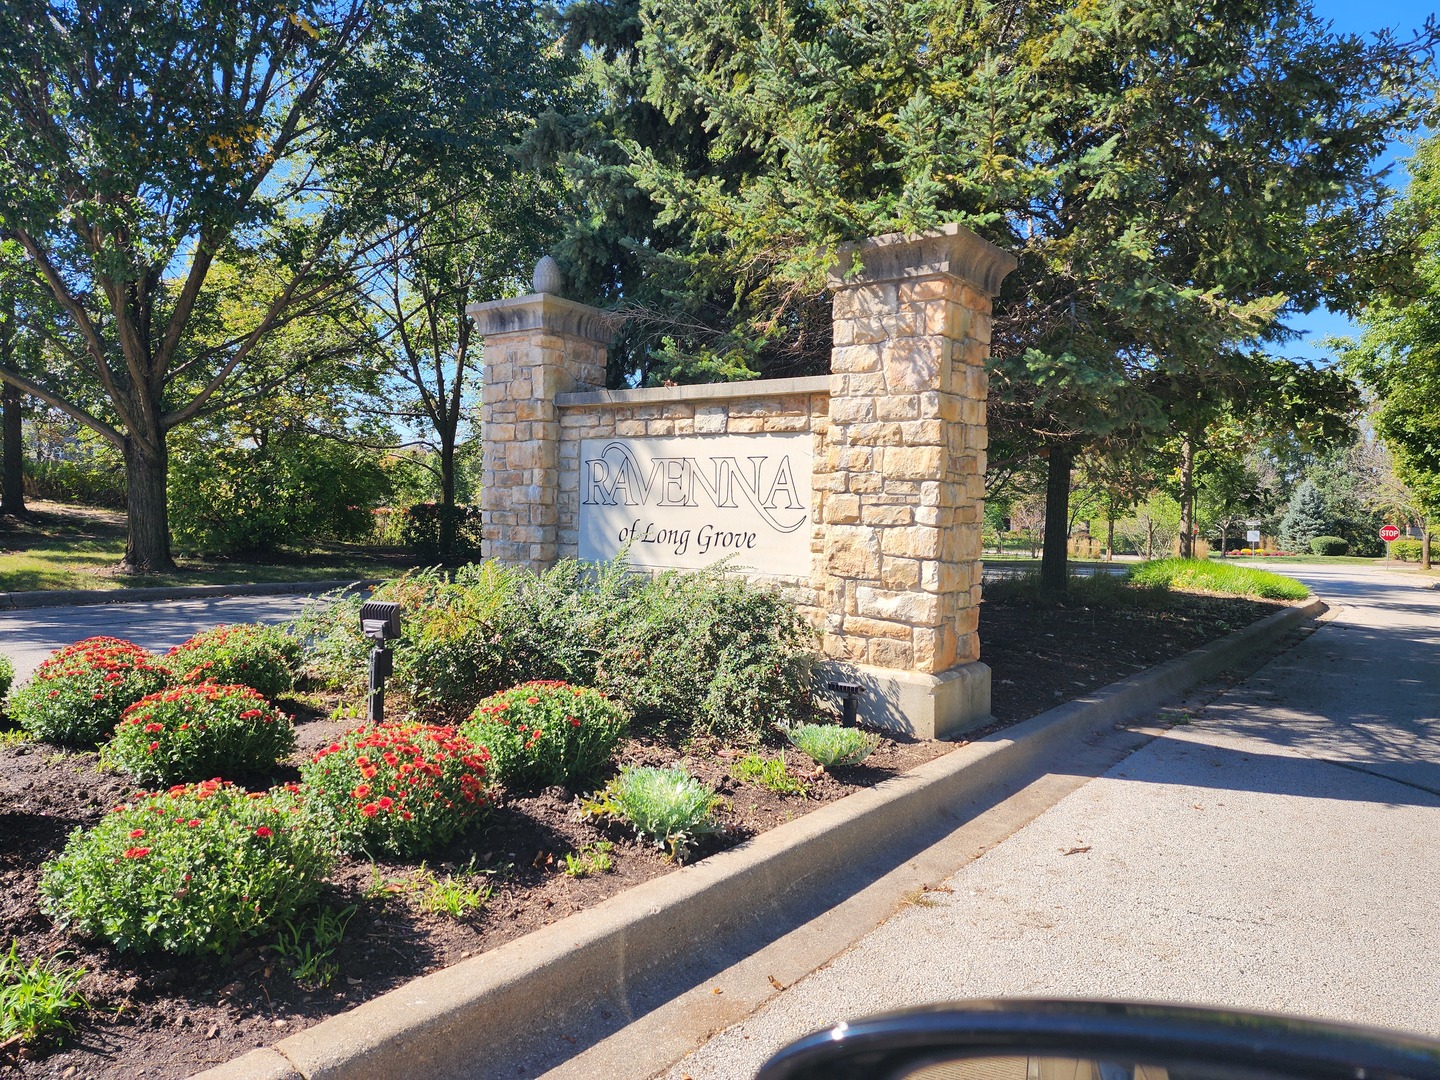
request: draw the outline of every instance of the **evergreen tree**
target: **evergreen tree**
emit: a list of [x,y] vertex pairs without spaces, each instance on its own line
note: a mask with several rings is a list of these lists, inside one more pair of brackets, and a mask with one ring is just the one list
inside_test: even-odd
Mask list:
[[1293,493],[1279,528],[1279,540],[1284,549],[1298,553],[1308,553],[1310,541],[1316,536],[1333,534],[1331,519],[1327,513],[1324,498],[1316,484],[1308,479],[1300,484]]

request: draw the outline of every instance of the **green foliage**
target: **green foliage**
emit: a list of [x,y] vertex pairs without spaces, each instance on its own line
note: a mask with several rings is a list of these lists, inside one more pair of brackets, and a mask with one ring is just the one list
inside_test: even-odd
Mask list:
[[105,637],[85,638],[55,652],[38,667],[30,679],[10,693],[8,708],[10,715],[33,737],[67,746],[90,747],[108,737],[116,726],[123,711],[138,700],[161,689],[168,682],[168,674],[150,653],[128,641]]
[[585,805],[586,813],[626,821],[642,836],[669,850],[674,859],[681,861],[698,838],[719,830],[712,814],[722,801],[710,788],[681,768],[626,767]]
[[1130,570],[1130,580],[1137,585],[1160,588],[1190,589],[1228,595],[1249,596],[1280,600],[1302,600],[1310,595],[1308,588],[1296,580],[1266,571],[1208,560],[1192,559],[1164,559],[1141,564]]
[[177,683],[209,682],[223,685],[238,684],[251,687],[270,701],[291,690],[294,682],[294,669],[299,659],[300,643],[281,628],[260,624],[234,624],[217,627],[194,635],[165,654],[163,661]]
[[742,782],[756,784],[778,794],[807,796],[810,788],[806,783],[789,775],[783,756],[772,759],[768,759],[756,753],[748,753],[731,766],[731,776]]
[[1421,562],[1423,552],[1421,539],[1402,538],[1392,542],[1388,546],[1388,557],[1398,561]]
[[767,736],[775,723],[802,714],[809,700],[813,631],[795,606],[782,593],[727,574],[724,565],[690,573],[667,572],[642,582],[615,616],[608,632],[595,684],[629,704],[641,716],[661,719],[688,718],[691,730],[727,740],[758,741]]
[[473,743],[489,750],[491,779],[514,791],[534,790],[587,778],[607,764],[629,724],[626,709],[596,691],[553,680],[529,682],[484,699],[459,731]]
[[477,873],[473,868],[452,874],[437,875],[423,866],[418,876],[421,909],[432,914],[444,915],[455,920],[483,908],[493,894],[494,888],[487,882],[476,883]]
[[1324,556],[1345,556],[1349,550],[1349,544],[1344,538],[1333,536],[1316,536],[1310,540],[1310,549],[1314,554]]
[[295,748],[296,738],[290,718],[270,705],[263,696],[246,686],[202,683],[181,686],[148,696],[126,709],[105,751],[107,760],[142,782],[173,783],[270,770]]
[[125,951],[159,950],[176,954],[223,953],[250,937],[283,924],[316,898],[333,862],[333,842],[326,829],[306,812],[304,800],[292,786],[253,795],[224,781],[214,780],[152,794],[139,794],[106,815],[96,827],[73,831],[62,853],[42,867],[41,908],[60,924],[85,935],[100,938]]
[[610,872],[614,869],[613,844],[607,841],[599,841],[583,845],[577,851],[565,853],[564,859],[566,875],[578,879]]
[[[799,714],[808,700],[814,633],[791,601],[778,591],[726,574],[724,566],[691,573],[669,572],[651,578],[634,575],[620,559],[596,568],[568,559],[542,574],[486,563],[459,568],[452,576],[434,570],[413,573],[377,588],[373,596],[402,603],[404,634],[397,646],[394,684],[419,715],[465,716],[483,696],[528,679],[556,679],[597,688],[629,706],[646,723],[686,722],[692,730],[731,739],[760,740],[774,721]],[[305,674],[326,686],[353,686],[363,670],[365,647],[358,628],[358,597],[337,597],[328,607],[297,619],[295,633],[306,642]]]
[[[418,503],[405,508],[396,527],[398,539],[403,546],[410,547],[421,562],[463,561],[480,553],[481,537],[481,515],[479,506],[446,506],[434,503]],[[448,551],[444,541],[448,535],[451,539]]]
[[486,806],[486,767],[488,753],[448,727],[413,723],[390,723],[355,729],[316,753],[301,769],[309,798],[326,810],[341,846],[349,852],[386,852],[400,856],[421,855],[444,847],[474,821]]
[[1324,498],[1313,481],[1305,480],[1295,490],[1280,524],[1279,539],[1282,546],[1289,551],[1305,551],[1314,537],[1328,534],[1331,524],[1326,509]]
[[200,444],[172,456],[169,483],[169,511],[175,539],[204,552],[226,553],[270,551],[282,544],[296,546],[319,539],[352,539],[367,533],[371,525],[370,507],[379,501],[385,480],[374,456],[334,440],[302,434],[275,438],[256,448]]
[[67,1013],[88,1006],[85,1000],[76,990],[76,986],[86,973],[84,968],[69,968],[58,966],[54,957],[47,961],[36,958],[27,963],[19,958],[18,941],[13,941],[9,954],[0,954],[0,1045],[17,1038],[22,1045],[34,1045],[72,1027]]
[[320,989],[330,984],[340,969],[332,959],[357,908],[353,905],[340,909],[321,904],[313,913],[298,919],[287,919],[285,929],[278,932],[271,948],[296,982],[309,989]]
[[122,462],[112,453],[108,462],[103,459],[84,461],[34,461],[28,458],[24,462],[27,496],[70,504],[119,510],[126,508],[125,480]]
[[9,692],[14,680],[15,670],[13,662],[6,656],[0,654],[0,717],[4,717],[4,703],[6,696]]
[[878,735],[855,728],[831,724],[805,724],[786,729],[785,733],[791,744],[809,756],[818,764],[826,768],[852,766],[862,763],[878,746],[880,739]]

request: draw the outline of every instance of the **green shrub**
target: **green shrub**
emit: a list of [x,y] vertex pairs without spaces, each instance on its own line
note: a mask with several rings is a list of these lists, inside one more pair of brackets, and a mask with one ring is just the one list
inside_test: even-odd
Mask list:
[[1333,536],[1316,536],[1310,540],[1310,549],[1314,554],[1322,556],[1345,556],[1348,552],[1350,546],[1344,538]]
[[445,846],[478,816],[486,806],[486,768],[488,752],[447,727],[415,723],[393,723],[357,728],[314,755],[301,771],[310,798],[326,809],[343,848],[352,852],[386,852],[401,856],[421,855]]
[[626,767],[585,805],[586,813],[627,821],[641,835],[668,849],[676,860],[683,859],[691,845],[701,836],[719,830],[712,813],[722,801],[713,790],[680,768]]
[[808,795],[810,785],[789,775],[784,757],[767,759],[756,753],[748,753],[731,767],[731,777],[742,782],[756,784],[780,795]]
[[108,942],[123,950],[159,950],[178,954],[225,953],[247,937],[281,925],[316,898],[333,863],[333,844],[326,831],[308,813],[295,785],[255,794],[218,779],[150,794],[141,793],[106,816],[95,828],[73,831],[62,853],[42,867],[41,908],[61,925]]
[[63,503],[122,510],[127,508],[127,487],[124,463],[119,453],[103,450],[84,461],[34,461],[27,455],[24,464],[26,496]]
[[626,731],[628,719],[625,709],[596,691],[555,680],[541,680],[525,683],[482,700],[460,731],[472,742],[489,750],[491,779],[513,790],[533,790],[588,777],[606,764]]
[[149,652],[130,642],[108,637],[95,637],[82,640],[55,652],[39,666],[32,677],[11,693],[8,708],[11,716],[32,736],[62,745],[90,747],[111,735],[123,711],[138,700],[165,687],[169,675]]
[[13,941],[8,955],[0,953],[0,1046],[15,1038],[23,1045],[33,1045],[73,1026],[66,1015],[69,1011],[86,1007],[86,1002],[74,989],[85,974],[85,968],[63,968],[50,961],[35,959],[26,964],[19,957],[18,942]]
[[266,698],[271,700],[291,690],[294,683],[294,668],[299,658],[300,644],[281,628],[257,624],[237,624],[222,626],[196,634],[164,655],[163,661],[177,683],[239,684],[253,688]]
[[1309,596],[1309,590],[1299,581],[1266,571],[1208,560],[1171,558],[1141,564],[1131,569],[1130,581],[1141,586],[1165,588],[1196,589],[1215,593],[1285,600],[1299,600]]
[[[481,512],[478,506],[459,505],[447,508],[442,504],[430,502],[411,505],[403,511],[398,525],[393,526],[401,545],[412,549],[418,559],[423,562],[463,560],[479,553],[481,546]],[[449,552],[444,549],[443,534],[448,525],[453,537]]]
[[15,671],[13,663],[8,657],[0,655],[0,720],[5,717],[5,699],[8,694],[13,683]]
[[793,745],[825,768],[852,766],[863,762],[879,746],[879,736],[856,728],[830,724],[805,724],[785,729],[786,736]]
[[231,776],[270,769],[295,748],[295,733],[289,717],[275,709],[260,693],[246,686],[204,683],[182,686],[148,696],[126,709],[107,747],[108,760],[142,782],[174,783],[222,775]]
[[662,721],[688,720],[692,731],[741,742],[756,742],[770,734],[774,724],[804,713],[809,703],[813,631],[793,603],[777,591],[725,573],[724,565],[692,573],[668,572],[640,583],[608,627],[595,685],[630,705],[641,718]]
[[1402,538],[1389,543],[1388,557],[1399,561],[1420,562],[1423,554],[1421,540],[1412,538]]

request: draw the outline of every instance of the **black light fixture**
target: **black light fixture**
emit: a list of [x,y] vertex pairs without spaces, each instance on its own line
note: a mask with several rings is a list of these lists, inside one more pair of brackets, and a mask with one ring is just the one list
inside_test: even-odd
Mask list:
[[393,654],[385,642],[401,637],[401,609],[399,603],[369,600],[361,604],[360,616],[362,635],[374,643],[369,655],[369,677],[367,707],[367,722],[378,723],[383,722],[385,680],[393,671]]
[[849,682],[829,682],[826,688],[839,694],[842,699],[842,723],[848,726],[854,726],[856,721],[858,698],[867,692],[865,687],[859,683]]

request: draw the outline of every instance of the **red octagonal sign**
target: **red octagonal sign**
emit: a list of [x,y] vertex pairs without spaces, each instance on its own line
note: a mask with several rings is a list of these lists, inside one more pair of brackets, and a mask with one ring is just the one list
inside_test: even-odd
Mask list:
[[1401,537],[1402,533],[1401,529],[1394,525],[1385,525],[1379,530],[1379,535],[1382,540],[1388,542],[1392,542],[1397,540]]

